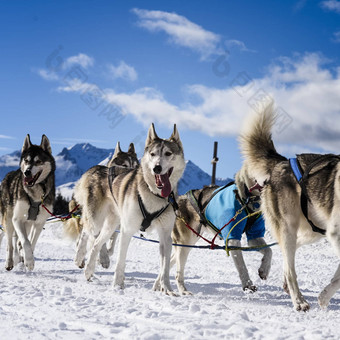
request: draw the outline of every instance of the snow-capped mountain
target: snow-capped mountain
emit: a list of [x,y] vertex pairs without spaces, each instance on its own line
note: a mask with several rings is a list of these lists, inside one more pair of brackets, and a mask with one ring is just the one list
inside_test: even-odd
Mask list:
[[[97,164],[106,164],[108,160],[113,156],[114,149],[106,149],[98,148],[87,143],[77,144],[69,148],[64,148],[60,153],[55,156],[56,166],[56,179],[57,191],[69,200],[72,195],[73,189],[76,182],[86,170]],[[186,163],[186,168],[182,177],[179,183],[178,190],[180,195],[191,189],[197,189],[202,187],[211,183],[211,176],[202,170],[189,159]],[[1,156],[0,159],[0,182],[9,171],[15,170],[19,167],[20,155],[20,150],[10,154]],[[220,179],[216,181],[216,185],[223,185],[229,182],[231,179]]]
[[78,180],[81,176],[86,171],[93,166],[98,164],[105,159],[109,159],[113,155],[114,149],[103,149],[95,147],[88,143],[84,143],[80,144],[76,144],[70,148],[65,148],[55,157],[56,165],[56,185],[59,186],[69,182],[74,182]]
[[10,154],[1,156],[0,159],[0,181],[2,181],[2,180],[8,172],[18,169],[20,160],[21,151],[16,151]]

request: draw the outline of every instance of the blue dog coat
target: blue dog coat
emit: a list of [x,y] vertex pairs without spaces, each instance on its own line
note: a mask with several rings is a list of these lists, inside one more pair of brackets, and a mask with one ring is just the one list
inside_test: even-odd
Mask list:
[[[220,191],[214,196],[205,209],[205,217],[218,229],[220,229],[233,218],[238,210],[241,209],[241,204],[237,199],[234,190],[237,190],[236,185],[233,184]],[[262,215],[260,215],[249,229],[245,231],[248,241],[256,238],[263,237],[265,232],[265,224]],[[231,232],[228,239],[236,239],[241,240],[242,236],[247,223],[247,219],[245,219],[237,225]],[[222,230],[221,235],[226,242],[226,240],[229,232],[234,225],[243,218],[247,216],[247,214],[244,209],[237,217],[236,220],[232,222]]]

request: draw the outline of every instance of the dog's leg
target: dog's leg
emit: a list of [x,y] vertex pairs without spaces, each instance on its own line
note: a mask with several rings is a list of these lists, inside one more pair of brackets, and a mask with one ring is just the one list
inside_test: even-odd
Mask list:
[[170,266],[171,268],[175,261],[176,263],[176,270],[177,268],[176,277],[176,281],[179,292],[183,295],[192,295],[192,293],[186,289],[184,282],[184,271],[188,256],[190,252],[191,248],[178,246],[174,246],[174,252],[171,258]]
[[318,298],[318,301],[321,308],[325,309],[328,305],[330,300],[340,287],[340,265],[339,265],[332,279],[330,284],[326,286],[320,294]]
[[[13,224],[17,235],[22,247],[22,249],[24,260],[24,264],[27,268],[29,270],[33,270],[34,268],[34,261],[33,250],[30,242],[28,238],[25,223],[24,223],[18,218],[17,217],[13,217]],[[14,211],[14,216],[17,214]]]
[[[107,219],[104,224],[102,229],[98,236],[95,239],[94,243],[90,252],[89,258],[86,264],[85,269],[85,276],[87,280],[90,280],[95,270],[96,261],[100,252],[102,249],[104,245],[110,238],[112,234],[112,225],[109,224],[108,221],[112,222],[113,220],[113,226],[114,228],[116,224],[113,219],[107,220],[109,219]],[[105,251],[106,256],[109,262],[109,258],[108,258],[106,246],[103,252]],[[102,256],[104,256],[103,253]]]
[[83,229],[78,240],[77,249],[75,259],[75,264],[80,268],[84,268],[85,264],[85,261],[86,249],[89,236]]
[[[248,292],[254,292],[258,289],[257,288],[253,283],[250,278],[249,275],[241,250],[231,250],[230,253],[233,260],[241,281],[243,290]],[[239,240],[235,239],[229,239],[228,242],[228,246],[240,247],[241,246],[241,242]]]
[[122,289],[124,289],[125,271],[126,259],[128,247],[135,230],[125,230],[124,226],[125,225],[121,224],[121,227],[120,238],[118,256],[115,271],[113,282],[113,286]]
[[[323,290],[318,297],[318,301],[321,308],[325,308],[328,306],[329,302],[332,297],[340,287],[340,265],[339,265],[330,283]],[[333,223],[330,223],[327,232],[327,236],[337,255],[340,257],[340,235],[339,231],[340,227],[337,221],[339,220],[338,211],[339,210],[335,210],[332,217]]]
[[119,234],[116,230],[112,235],[108,243],[108,249],[107,247],[108,255],[111,256],[112,256],[114,252],[114,249],[116,241],[118,237],[118,233]]
[[110,264],[110,259],[108,253],[107,246],[106,248],[106,243],[104,243],[101,248],[100,250],[99,259],[100,263],[102,266],[102,267],[106,269],[109,268]]
[[295,232],[288,226],[281,226],[276,230],[281,230],[280,239],[280,245],[283,256],[284,266],[284,279],[287,285],[293,304],[297,311],[307,311],[311,308],[308,303],[304,298],[299,288],[297,281],[297,277],[295,269],[295,256],[297,247],[297,243],[296,230]]
[[161,291],[168,295],[175,295],[171,288],[169,275],[170,265],[170,261],[172,242],[171,233],[171,229],[169,230],[163,228],[158,230],[160,243],[159,245],[160,255],[160,271],[158,277],[154,283],[153,290],[157,291]]
[[[262,280],[266,280],[268,277],[270,270],[271,266],[272,254],[272,250],[268,247],[266,248],[261,249],[257,250],[263,255],[261,262],[261,264],[258,271],[259,275]],[[265,246],[267,244],[266,243],[263,237],[259,238],[252,239],[248,241],[248,245],[251,247]]]
[[5,269],[9,271],[13,269],[14,265],[13,252],[14,254],[14,248],[13,244],[14,240],[14,236],[15,232],[14,233],[14,228],[11,222],[7,221],[5,228],[5,230],[7,238],[7,245],[6,260]]
[[43,229],[44,223],[35,223],[35,225],[31,227],[31,229],[29,237],[30,242],[31,242],[32,249],[33,253],[38,239]]

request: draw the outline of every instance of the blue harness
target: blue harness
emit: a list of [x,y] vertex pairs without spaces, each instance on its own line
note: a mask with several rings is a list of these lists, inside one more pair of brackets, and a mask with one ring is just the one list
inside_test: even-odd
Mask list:
[[[242,206],[236,196],[237,188],[235,184],[228,186],[221,190],[219,188],[214,192],[218,191],[213,197],[205,209],[205,217],[215,228],[219,230],[230,220],[234,217],[237,211],[241,209]],[[229,239],[236,239],[241,240],[243,232],[245,232],[248,240],[263,237],[265,232],[265,224],[262,215],[260,215],[251,220],[247,218],[242,221],[234,228],[232,227],[239,221],[248,215],[245,208],[237,217],[236,221],[233,221],[221,231],[221,237],[226,241]],[[231,229],[232,230],[229,236],[228,235]]]
[[310,201],[304,181],[308,176],[310,171],[319,161],[317,158],[317,162],[313,162],[308,168],[304,174],[302,174],[300,165],[297,159],[298,158],[290,158],[289,160],[290,166],[294,174],[297,181],[301,188],[301,192],[300,201],[302,211],[304,215],[311,227],[314,232],[317,232],[323,235],[325,235],[326,231],[325,230],[318,227],[309,219],[308,214],[308,201]]

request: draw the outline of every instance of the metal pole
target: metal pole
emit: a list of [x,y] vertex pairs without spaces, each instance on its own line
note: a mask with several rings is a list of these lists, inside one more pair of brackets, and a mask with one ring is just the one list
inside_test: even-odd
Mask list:
[[216,175],[216,168],[218,160],[219,160],[217,156],[218,143],[216,140],[214,143],[213,160],[211,161],[212,165],[212,174],[211,185],[215,185]]

